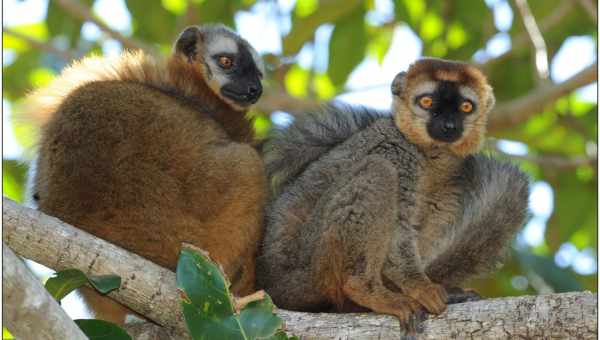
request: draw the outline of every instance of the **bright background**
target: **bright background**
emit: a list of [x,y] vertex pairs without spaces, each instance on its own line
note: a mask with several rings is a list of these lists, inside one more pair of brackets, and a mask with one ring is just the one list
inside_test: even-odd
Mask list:
[[[422,0],[327,1],[303,0],[254,1],[250,0],[205,1],[166,0],[158,1],[88,0],[77,2],[91,9],[96,19],[118,34],[116,38],[94,23],[81,19],[59,4],[74,1],[4,0],[3,5],[3,195],[22,202],[27,161],[31,158],[37,134],[36,126],[19,115],[21,100],[30,89],[47,83],[73,58],[93,53],[108,55],[122,52],[124,37],[135,39],[163,53],[168,53],[175,35],[186,25],[218,21],[232,26],[263,55],[269,67],[265,95],[255,110],[257,134],[262,137],[273,125],[286,126],[304,103],[314,103],[333,99],[383,109],[390,107],[389,85],[396,74],[422,54],[480,63],[495,89],[499,107],[537,91],[564,82],[597,61],[596,18],[586,6],[596,2],[563,0],[529,1],[530,11],[542,38],[535,49],[524,25],[521,1],[485,0],[426,1]],[[590,85],[571,89],[562,97],[549,99],[524,120],[510,126],[490,127],[491,138],[487,151],[520,164],[533,178],[530,205],[533,217],[514,241],[512,259],[500,272],[487,279],[476,280],[470,284],[487,296],[534,294],[588,289],[596,292],[597,278],[597,85],[593,80]],[[275,110],[269,104],[269,93],[294,99]],[[80,316],[76,308],[69,311]]]

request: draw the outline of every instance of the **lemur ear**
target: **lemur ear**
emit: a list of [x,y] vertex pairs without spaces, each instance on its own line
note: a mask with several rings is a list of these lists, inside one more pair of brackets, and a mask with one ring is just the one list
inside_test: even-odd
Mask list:
[[406,84],[405,79],[407,73],[405,72],[399,72],[395,77],[392,83],[391,88],[392,95],[399,96],[400,94],[404,89]]
[[190,26],[183,31],[178,38],[175,44],[175,53],[181,54],[187,57],[189,61],[190,61],[196,56],[198,43],[202,39],[202,35],[200,29],[196,26]]

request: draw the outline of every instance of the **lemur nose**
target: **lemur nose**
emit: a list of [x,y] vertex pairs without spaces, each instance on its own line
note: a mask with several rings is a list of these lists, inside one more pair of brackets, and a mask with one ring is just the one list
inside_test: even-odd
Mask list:
[[450,121],[446,121],[443,126],[444,133],[445,132],[450,132],[456,130],[456,124],[454,122]]

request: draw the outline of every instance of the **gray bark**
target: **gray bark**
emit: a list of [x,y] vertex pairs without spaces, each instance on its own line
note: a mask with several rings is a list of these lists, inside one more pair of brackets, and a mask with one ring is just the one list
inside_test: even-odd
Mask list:
[[[108,295],[167,329],[161,329],[151,324],[127,325],[128,329],[136,338],[148,340],[165,338],[166,331],[178,339],[185,337],[186,331],[179,305],[174,273],[151,262],[42,213],[19,205],[3,197],[3,240],[20,255],[57,270],[77,268],[89,274],[117,274],[123,278],[123,286]],[[505,339],[522,338],[559,339],[595,339],[597,323],[597,295],[589,292],[574,292],[570,293],[492,299],[449,306],[443,314],[425,321],[416,339]],[[401,338],[403,334],[396,319],[390,316],[371,314],[321,314],[303,313],[279,310],[278,314],[285,320],[288,332],[304,339],[386,339]]]
[[39,280],[25,265],[21,259],[17,257],[9,247],[2,243],[2,295],[3,305],[2,322],[8,328],[12,335],[21,340],[38,339],[46,340],[63,339],[83,340],[88,339],[44,287]]

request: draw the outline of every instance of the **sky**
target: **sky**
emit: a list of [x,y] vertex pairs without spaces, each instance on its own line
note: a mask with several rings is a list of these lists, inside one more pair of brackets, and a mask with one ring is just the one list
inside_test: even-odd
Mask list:
[[[397,71],[406,69],[412,61],[421,56],[422,46],[418,37],[408,26],[400,25],[395,30],[391,46],[381,65],[374,58],[367,58],[350,75],[347,85],[349,91],[335,98],[348,103],[359,104],[380,109],[388,109],[391,103],[389,85]],[[259,53],[277,53],[281,51],[280,36],[288,32],[291,26],[289,15],[294,6],[295,0],[279,0],[275,2],[258,2],[248,11],[238,13],[235,18],[238,29]],[[596,60],[596,48],[592,37],[569,37],[550,63],[550,77],[555,82],[564,81]],[[537,182],[533,185],[530,199],[533,218],[518,237],[517,241],[530,246],[543,244],[546,223],[552,212],[553,190],[546,182]],[[489,7],[493,9],[494,22],[499,31],[483,48],[474,55],[474,60],[480,62],[503,53],[510,48],[511,42],[507,33],[514,19],[514,15],[506,0],[485,0]],[[38,22],[45,19],[47,0],[4,0],[3,5],[5,27]],[[328,55],[328,41],[333,29],[332,25],[325,25],[316,30],[316,43],[305,46],[296,59],[301,66],[308,67],[314,64],[321,71],[327,69]],[[126,8],[123,0],[97,0],[92,8],[110,27],[126,34],[131,34],[131,17]],[[556,255],[555,260],[560,267],[571,267],[580,274],[590,274],[596,271],[596,254],[590,249],[579,250],[570,243],[565,243]],[[15,141],[9,122],[10,105],[3,99],[3,157],[8,158],[19,158],[23,150]],[[375,0],[376,9],[368,13],[367,18],[372,24],[384,22],[393,16],[393,0]],[[510,141],[502,141],[498,146],[505,152],[520,155],[527,154],[526,144]],[[100,31],[94,24],[86,23],[82,28],[82,35],[89,40],[103,39]],[[576,91],[583,99],[592,102],[596,101],[597,84],[593,84]],[[121,51],[121,43],[107,38],[102,44],[104,54],[115,54]],[[284,125],[290,122],[290,116],[278,111],[272,117],[274,123]],[[3,51],[4,63],[11,61],[10,51]]]

